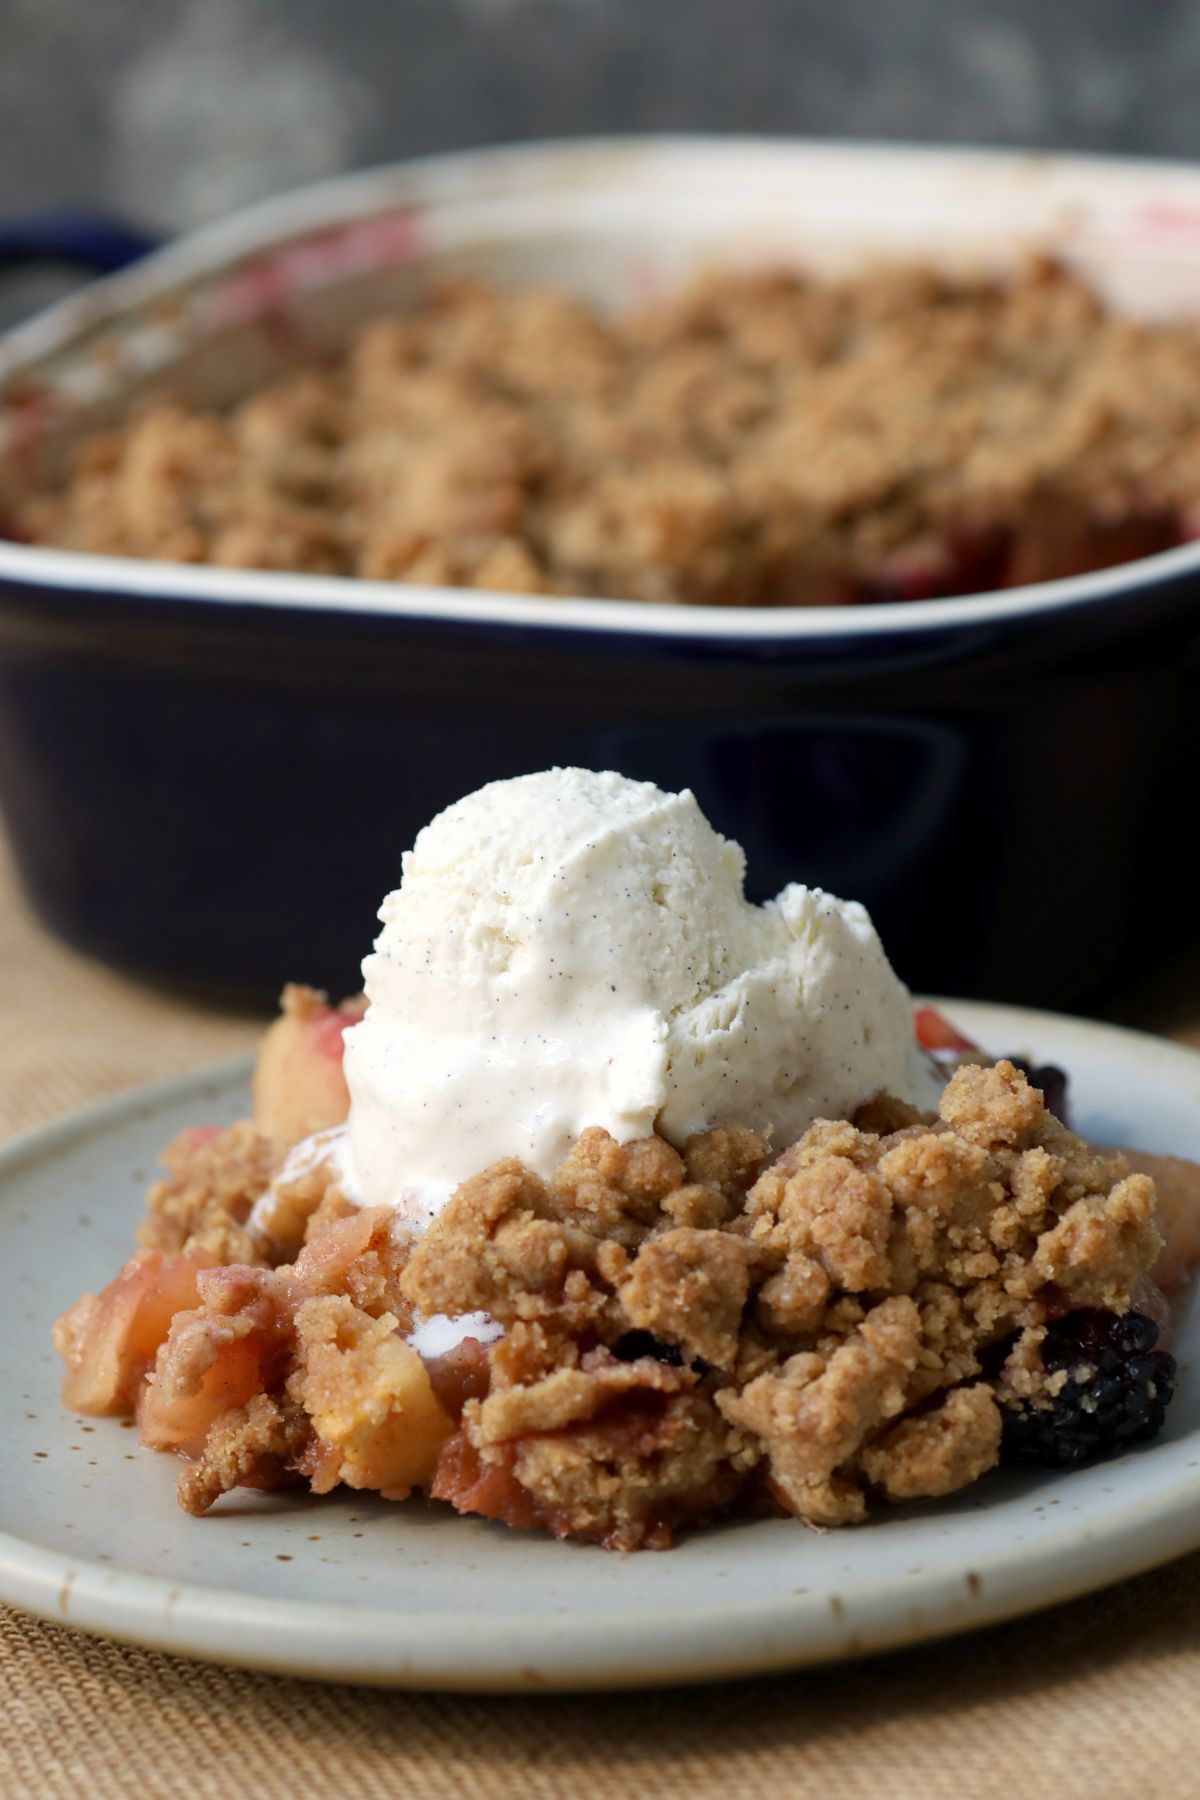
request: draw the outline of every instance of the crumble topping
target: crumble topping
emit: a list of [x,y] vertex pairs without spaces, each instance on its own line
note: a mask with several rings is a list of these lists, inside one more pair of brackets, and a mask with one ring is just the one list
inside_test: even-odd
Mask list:
[[466,279],[444,284],[406,315],[365,325],[340,358],[298,369],[221,416],[164,399],[127,423],[84,440],[62,489],[28,494],[15,508],[15,531],[34,542],[105,553],[546,594],[748,606],[930,596],[1034,581],[1129,560],[1189,537],[1200,483],[1200,337],[1191,324],[1141,324],[1108,311],[1084,281],[1053,263],[1034,263],[1008,278],[948,276],[923,267],[880,267],[840,281],[789,272],[716,275],[667,304],[612,319],[560,291],[503,291]]
[[202,1517],[224,1493],[245,1485],[271,1488],[286,1485],[296,1469],[310,1435],[309,1421],[301,1409],[266,1393],[258,1393],[245,1405],[222,1413],[211,1427],[198,1458],[180,1476],[177,1489],[180,1505],[189,1513]]
[[265,1260],[247,1226],[251,1211],[283,1164],[284,1148],[247,1121],[222,1131],[202,1127],[184,1131],[162,1153],[161,1160],[168,1173],[149,1189],[146,1214],[138,1231],[138,1242],[171,1254],[203,1248],[219,1262],[256,1264]]
[[967,1485],[995,1466],[1001,1435],[1001,1414],[989,1387],[983,1383],[952,1389],[937,1407],[900,1422],[863,1451],[862,1467],[867,1480],[896,1502],[947,1495]]
[[[1126,1315],[1160,1249],[1152,1180],[1085,1144],[1057,1120],[1015,1066],[963,1066],[947,1084],[940,1119],[877,1100],[852,1121],[820,1121],[774,1161],[756,1134],[734,1126],[697,1136],[679,1153],[659,1137],[619,1145],[600,1129],[585,1131],[548,1182],[510,1158],[468,1180],[419,1238],[389,1208],[351,1210],[333,1179],[306,1179],[304,1206],[287,1203],[289,1254],[218,1267],[200,1235],[243,1230],[250,1189],[278,1168],[279,1148],[244,1124],[220,1135],[185,1134],[170,1150],[170,1178],[151,1195],[151,1230],[170,1233],[175,1259],[144,1249],[102,1297],[87,1296],[62,1322],[56,1339],[71,1371],[106,1369],[108,1411],[136,1405],[144,1442],[189,1456],[178,1493],[188,1511],[203,1512],[231,1487],[305,1480],[319,1493],[341,1482],[399,1498],[418,1486],[464,1511],[626,1549],[667,1546],[676,1530],[739,1511],[782,1511],[817,1527],[856,1522],[873,1503],[943,1496],[983,1475],[998,1460],[1005,1407],[1048,1404],[1078,1370],[1047,1369],[1040,1350],[1055,1322],[1083,1307]],[[485,1315],[491,1329],[424,1358],[407,1339],[417,1319]],[[150,1358],[129,1320],[168,1277],[175,1283]]]

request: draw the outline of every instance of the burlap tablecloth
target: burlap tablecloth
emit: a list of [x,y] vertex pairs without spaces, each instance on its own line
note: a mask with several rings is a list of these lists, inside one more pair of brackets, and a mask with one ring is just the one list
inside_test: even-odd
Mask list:
[[[91,1639],[0,1610],[0,1797],[189,1796],[196,1800],[334,1794],[463,1800],[585,1795],[591,1800],[684,1795],[690,1800],[793,1796],[1013,1796],[1190,1800],[1200,1792],[1200,1555],[1025,1622],[854,1665],[716,1688],[595,1698],[473,1699],[336,1688],[222,1670]],[[135,988],[51,943],[26,915],[0,848],[0,1136],[127,1085],[233,1053],[253,1043],[258,1027]],[[1134,1009],[1141,1019],[1199,1038],[1200,969],[1194,968],[1141,994]]]

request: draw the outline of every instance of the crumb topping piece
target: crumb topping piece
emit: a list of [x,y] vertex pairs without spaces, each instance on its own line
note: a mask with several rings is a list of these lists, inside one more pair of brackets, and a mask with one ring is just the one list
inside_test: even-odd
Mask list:
[[184,1131],[161,1154],[167,1175],[152,1185],[138,1236],[140,1244],[172,1254],[202,1249],[219,1262],[257,1264],[265,1260],[247,1225],[252,1208],[284,1163],[284,1147],[246,1120],[225,1130],[202,1127]]

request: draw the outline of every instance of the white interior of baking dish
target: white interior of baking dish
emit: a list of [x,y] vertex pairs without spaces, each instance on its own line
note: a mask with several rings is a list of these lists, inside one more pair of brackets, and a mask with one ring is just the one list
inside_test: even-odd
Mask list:
[[[1009,268],[1030,254],[1053,254],[1084,273],[1114,305],[1142,317],[1200,317],[1200,167],[1040,156],[757,141],[650,139],[567,144],[465,154],[349,176],[252,208],[86,290],[12,333],[0,346],[0,493],[35,470],[56,466],[82,427],[111,419],[158,391],[222,406],[303,358],[330,350],[364,319],[401,307],[433,277],[465,270],[508,285],[556,282],[612,308],[659,297],[711,267],[797,264],[830,273],[913,256],[958,269]],[[0,544],[0,577],[206,599],[276,603],[711,636],[793,637],[940,624],[1073,604],[1128,590],[1131,570],[1200,569],[1200,547],[1190,545],[1122,568],[999,594],[864,608],[725,609],[487,594],[333,578],[166,566]]]

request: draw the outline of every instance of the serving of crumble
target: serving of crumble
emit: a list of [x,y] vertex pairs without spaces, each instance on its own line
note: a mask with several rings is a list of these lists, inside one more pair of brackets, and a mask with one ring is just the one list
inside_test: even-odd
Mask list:
[[874,1508],[946,1497],[1008,1460],[1072,1467],[1156,1434],[1172,1396],[1176,1365],[1157,1339],[1170,1317],[1162,1286],[1182,1284],[1200,1256],[1200,1167],[1093,1149],[1068,1127],[1062,1071],[986,1057],[935,1008],[913,1006],[863,906],[795,882],[761,905],[745,898],[745,854],[706,820],[695,797],[607,771],[559,768],[496,782],[455,802],[417,834],[363,970],[365,994],[333,1008],[315,991],[290,985],[257,1059],[250,1120],[187,1130],[168,1147],[140,1229],[141,1248],[101,1295],[86,1295],[57,1322],[69,1407],[135,1416],[145,1445],[185,1457],[178,1497],[196,1515],[239,1486],[367,1489],[399,1501],[418,1490],[464,1513],[625,1551],[669,1546],[677,1532],[736,1516],[791,1516],[814,1528],[858,1524]]
[[[602,1129],[585,1130],[547,1180],[513,1157],[477,1172],[418,1234],[394,1209],[354,1204],[339,1151],[341,1034],[360,1014],[294,988],[260,1058],[254,1120],[177,1138],[150,1193],[139,1249],[107,1290],[79,1301],[56,1326],[69,1406],[91,1414],[135,1414],[145,1444],[183,1456],[179,1501],[198,1515],[237,1486],[371,1489],[397,1501],[419,1489],[463,1512],[625,1550],[668,1547],[677,1531],[734,1516],[790,1515],[814,1527],[853,1524],[874,1508],[952,1494],[1007,1460],[1074,1465],[1155,1433],[1171,1396],[1175,1365],[1154,1342],[1169,1313],[1158,1280],[1177,1285],[1196,1259],[1197,1168],[1171,1158],[1175,1203],[1158,1222],[1154,1180],[1118,1154],[1091,1149],[1047,1108],[1042,1090],[1011,1062],[963,1061],[946,1084],[938,1116],[880,1095],[847,1119],[819,1120],[786,1148],[738,1125],[706,1130],[677,1149],[656,1134],[620,1144]],[[926,1042],[955,1041],[925,1014]]]

